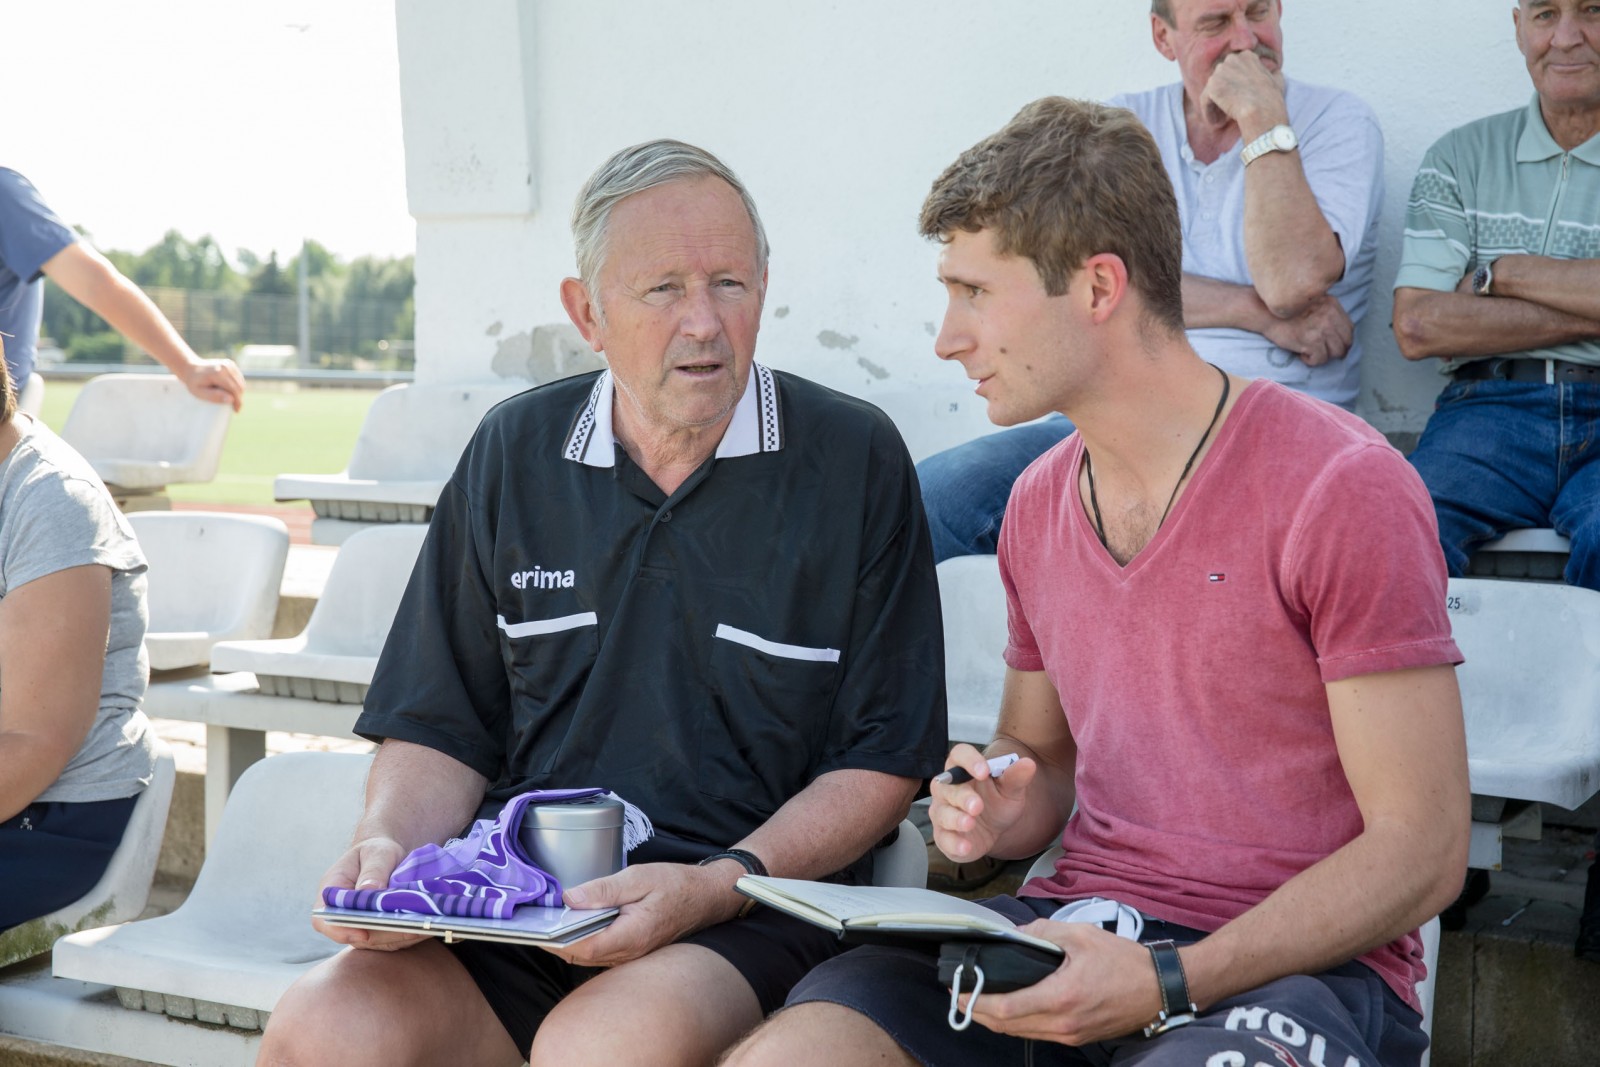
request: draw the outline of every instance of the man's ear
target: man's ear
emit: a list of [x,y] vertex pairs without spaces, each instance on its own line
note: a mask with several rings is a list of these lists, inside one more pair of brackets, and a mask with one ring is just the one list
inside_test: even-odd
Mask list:
[[1129,290],[1128,272],[1122,257],[1109,253],[1102,253],[1091,257],[1086,261],[1082,270],[1086,288],[1087,307],[1092,322],[1097,325],[1102,324],[1109,320],[1126,297]]
[[584,282],[574,277],[567,277],[561,282],[560,293],[561,301],[570,319],[594,352],[599,353],[604,351],[601,322]]
[[1169,61],[1176,61],[1177,53],[1171,42],[1171,38],[1174,28],[1158,15],[1150,14],[1153,42],[1155,47],[1162,56]]

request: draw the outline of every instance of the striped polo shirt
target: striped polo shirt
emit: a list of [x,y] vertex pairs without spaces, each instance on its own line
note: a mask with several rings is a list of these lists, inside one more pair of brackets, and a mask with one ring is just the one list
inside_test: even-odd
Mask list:
[[[1600,134],[1569,152],[1562,149],[1547,130],[1536,94],[1527,107],[1478,120],[1449,132],[1429,149],[1421,164],[1408,204],[1401,264],[1394,286],[1451,292],[1465,275],[1500,256],[1525,253],[1562,259],[1600,259]],[[1600,365],[1600,341],[1593,340],[1527,350],[1516,355]],[[1464,361],[1444,360],[1442,370],[1452,371]]]

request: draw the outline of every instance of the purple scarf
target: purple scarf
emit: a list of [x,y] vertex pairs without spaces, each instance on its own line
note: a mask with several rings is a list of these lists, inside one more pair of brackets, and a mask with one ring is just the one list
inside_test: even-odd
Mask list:
[[[528,805],[578,801],[609,793],[600,788],[529,791],[511,799],[497,818],[476,820],[465,836],[449,840],[442,846],[429,843],[411,852],[394,870],[385,889],[323,888],[325,905],[345,909],[508,919],[521,904],[561,907],[563,888],[554,876],[536,866],[521,849],[517,831]],[[654,832],[646,815],[625,801],[624,845],[629,852]]]

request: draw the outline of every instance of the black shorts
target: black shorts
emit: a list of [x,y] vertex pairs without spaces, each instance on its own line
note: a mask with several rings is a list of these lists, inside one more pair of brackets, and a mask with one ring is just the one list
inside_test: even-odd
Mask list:
[[[857,948],[821,965],[794,988],[787,1003],[829,1002],[864,1014],[924,1067],[965,1067],[972,1064],[1047,1067],[1084,1067],[1278,1063],[1361,1064],[1376,1067],[1416,1067],[1427,1044],[1418,1013],[1405,1004],[1370,967],[1352,962],[1314,976],[1291,976],[1218,1003],[1200,1014],[1195,1022],[1149,1041],[1137,1035],[1079,1048],[1000,1035],[975,1022],[960,1033],[949,1026],[950,993],[937,979],[937,948]],[[981,901],[1020,924],[1053,913],[1061,901],[1002,897]],[[1194,942],[1205,934],[1186,927],[1146,919],[1143,939]]]
[[35,802],[0,824],[0,931],[52,912],[79,899],[91,890],[104,874],[130,820],[137,796],[97,802]]
[[[741,919],[719,924],[682,939],[680,943],[704,946],[730,962],[755,991],[763,1016],[777,1009],[796,983],[815,966],[843,951],[835,934],[762,906]],[[572,965],[549,952],[535,947],[484,941],[459,941],[447,946],[464,966],[520,1051],[526,1056],[541,1022],[567,994],[602,969]]]

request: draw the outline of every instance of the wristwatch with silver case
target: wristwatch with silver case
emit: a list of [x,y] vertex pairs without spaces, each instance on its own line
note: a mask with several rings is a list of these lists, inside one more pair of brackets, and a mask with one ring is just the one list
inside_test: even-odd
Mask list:
[[1298,138],[1291,126],[1285,124],[1281,124],[1273,127],[1252,141],[1241,150],[1241,159],[1245,167],[1261,156],[1271,152],[1290,152],[1298,148]]
[[1488,260],[1479,266],[1472,275],[1471,288],[1475,295],[1488,297],[1492,295],[1493,273],[1494,260]]

